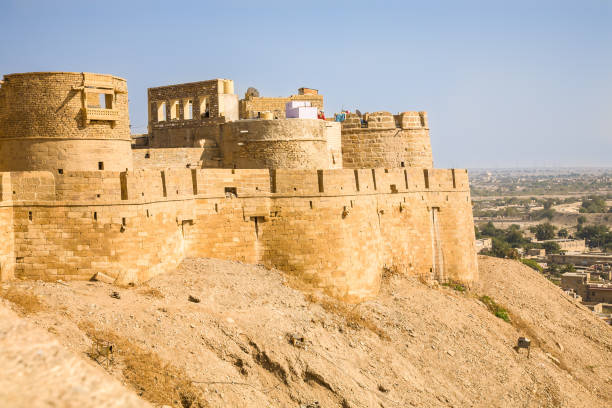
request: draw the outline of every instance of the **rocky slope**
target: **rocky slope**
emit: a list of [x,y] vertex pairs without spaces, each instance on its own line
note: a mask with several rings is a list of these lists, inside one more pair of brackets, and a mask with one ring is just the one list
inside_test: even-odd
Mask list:
[[[206,259],[186,260],[177,271],[155,278],[144,287],[118,289],[99,282],[73,282],[65,283],[17,282],[3,285],[5,295],[10,293],[13,300],[32,297],[42,302],[41,310],[32,310],[26,317],[37,326],[47,329],[66,347],[91,365],[91,339],[115,344],[115,361],[105,369],[137,394],[155,405],[206,407],[524,407],[606,407],[612,405],[612,329],[535,272],[517,262],[480,257],[480,280],[477,286],[465,292],[461,287],[432,285],[387,271],[379,297],[357,305],[345,305],[317,293],[304,295],[297,282],[277,271],[238,263]],[[509,311],[510,323],[495,316],[480,299],[484,294]],[[519,335],[534,340],[530,355],[513,349]],[[27,314],[28,306],[14,306]]]

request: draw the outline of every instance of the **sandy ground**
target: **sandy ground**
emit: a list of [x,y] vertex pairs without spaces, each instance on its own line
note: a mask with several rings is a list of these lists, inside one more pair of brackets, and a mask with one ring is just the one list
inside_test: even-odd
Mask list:
[[99,366],[66,349],[53,335],[19,316],[9,308],[8,302],[0,300],[0,407],[77,407],[81,408],[114,407],[149,407],[151,406],[110,376]]
[[560,204],[562,205],[553,206],[552,209],[560,213],[569,214],[577,214],[579,213],[579,209],[581,206],[581,202],[574,202],[576,203]]
[[[385,276],[383,290],[377,299],[349,306],[320,295],[307,295],[293,288],[298,284],[280,272],[257,266],[209,259],[187,259],[176,272],[157,277],[143,287],[118,289],[99,282],[46,283],[42,282],[18,282],[5,285],[5,292],[30,294],[40,300],[44,307],[27,315],[30,322],[52,333],[69,350],[94,364],[88,355],[93,337],[116,344],[115,361],[106,369],[128,388],[155,405],[206,407],[603,407],[612,406],[612,329],[586,309],[570,300],[559,289],[532,270],[514,261],[480,257],[480,283],[466,292],[390,273]],[[486,294],[510,311],[512,324],[495,317],[479,299]],[[513,350],[519,336],[531,337],[533,344],[529,359],[525,350]],[[191,294],[199,303],[187,300]]]

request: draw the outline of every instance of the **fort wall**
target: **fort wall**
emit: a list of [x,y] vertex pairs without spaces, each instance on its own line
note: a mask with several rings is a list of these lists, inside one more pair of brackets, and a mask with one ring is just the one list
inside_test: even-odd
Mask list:
[[221,138],[219,142],[223,160],[223,167],[230,168],[306,168],[313,169],[330,167],[330,154],[328,150],[326,121],[314,119],[283,119],[281,120],[242,120],[228,123],[221,125]]
[[[4,198],[9,190],[13,200],[8,208],[3,200],[0,214],[7,222],[13,213],[15,276],[49,280],[90,279],[96,272],[103,272],[122,284],[141,282],[176,265],[186,256],[202,256],[264,264],[291,273],[336,296],[349,300],[373,296],[378,290],[383,266],[396,267],[409,274],[428,276],[461,281],[468,283],[476,278],[476,264],[466,170],[429,170],[407,168],[401,169],[320,170],[280,169],[189,169],[143,170],[123,172],[69,172],[59,175],[48,172],[2,173]],[[433,210],[439,212],[439,229],[434,231],[431,224]],[[441,264],[434,268],[436,253],[443,253]],[[10,256],[10,249],[4,249],[5,266]],[[12,235],[3,223],[4,235]],[[37,184],[37,189],[18,187]],[[86,185],[91,185],[92,192],[84,191]]]
[[210,140],[206,140],[203,147],[185,148],[164,148],[136,149],[132,150],[133,160],[135,169],[152,169],[161,170],[167,168],[215,168],[220,167],[221,163],[220,152],[216,142]]
[[15,263],[14,229],[12,200],[12,193],[10,179],[10,174],[6,173],[0,173],[0,262],[0,281],[12,279],[14,277]]
[[110,75],[60,72],[41,72],[5,75],[0,88],[0,171],[57,170],[120,170],[131,169],[131,143],[129,129],[127,86],[125,80]]
[[342,147],[344,168],[397,167],[410,167],[433,168],[433,162],[426,112],[406,112],[394,116],[387,112],[376,112],[368,115],[368,121],[362,124],[361,119],[356,115],[349,115],[342,124]]

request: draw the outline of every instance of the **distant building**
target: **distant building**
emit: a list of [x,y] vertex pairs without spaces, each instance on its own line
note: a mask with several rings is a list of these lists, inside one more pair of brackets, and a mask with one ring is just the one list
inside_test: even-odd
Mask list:
[[612,264],[612,255],[600,254],[549,254],[547,257],[549,263],[564,264],[571,264],[584,266],[588,266],[598,264]]
[[577,239],[550,239],[552,240],[536,241],[534,242],[539,244],[553,242],[558,244],[561,251],[567,252],[578,253],[582,253],[586,251],[586,244],[584,239],[581,240]]
[[562,275],[561,280],[561,286],[563,290],[573,290],[573,292],[585,299],[586,295],[586,286],[590,278],[590,273],[571,272],[567,272]]
[[546,250],[541,248],[532,248],[527,250],[527,255],[530,256],[537,256],[535,257],[545,256],[546,254]]
[[281,119],[286,117],[286,105],[290,102],[309,102],[310,106],[320,110],[324,110],[323,95],[319,94],[317,90],[309,88],[300,88],[297,95],[292,95],[288,97],[262,97],[247,93],[244,98],[239,101],[239,115],[240,119],[246,119],[259,118],[262,113],[271,113],[274,119]]
[[485,250],[488,250],[492,248],[492,239],[490,238],[484,238],[482,239],[477,239],[475,240],[475,244],[476,252],[479,253]]
[[569,272],[562,275],[561,286],[563,290],[573,290],[577,295],[581,296],[584,302],[612,303],[612,284],[603,284],[590,282],[590,273]]

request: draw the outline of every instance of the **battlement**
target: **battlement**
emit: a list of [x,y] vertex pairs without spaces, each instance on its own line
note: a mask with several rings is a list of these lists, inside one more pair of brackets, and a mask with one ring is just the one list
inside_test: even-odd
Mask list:
[[125,201],[140,203],[192,199],[196,197],[221,198],[273,197],[280,195],[287,197],[300,197],[387,194],[425,192],[465,192],[469,190],[467,171],[454,169],[420,169],[416,168],[392,169],[342,169],[320,170],[296,169],[182,169],[173,168],[161,170],[140,170],[120,172],[98,171],[68,171],[58,175],[47,171],[0,173],[1,180],[0,193],[3,201],[51,202],[103,204]]
[[403,112],[396,115],[383,111],[368,113],[361,116],[353,113],[348,114],[342,125],[343,130],[356,129],[360,129],[365,132],[369,129],[389,129],[398,128],[403,129],[424,128],[428,128],[428,124],[427,113],[423,111],[419,112]]
[[384,267],[394,267],[404,273],[439,279],[472,282],[477,274],[467,170],[433,169],[426,112],[376,112],[362,116],[348,115],[344,124],[314,119],[284,119],[285,103],[290,100],[307,100],[322,110],[324,98],[313,89],[304,89],[289,98],[259,98],[252,89],[241,103],[241,113],[251,117],[262,111],[278,120],[238,120],[238,103],[231,80],[221,79],[149,88],[149,148],[131,151],[127,107],[127,86],[123,79],[108,75],[83,73],[31,73],[6,76],[0,87],[0,243],[0,280],[16,277],[51,280],[90,279],[97,273],[106,274],[118,284],[138,283],[176,267],[186,256],[220,258],[267,265],[297,276],[339,298],[356,301],[376,295]]

